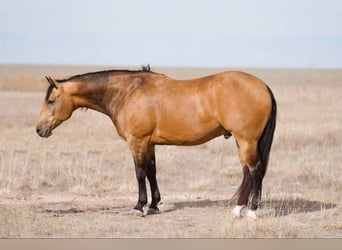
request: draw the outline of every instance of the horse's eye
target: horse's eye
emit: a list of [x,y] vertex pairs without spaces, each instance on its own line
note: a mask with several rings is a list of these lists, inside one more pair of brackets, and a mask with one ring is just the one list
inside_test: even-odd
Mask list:
[[47,100],[47,102],[50,106],[51,105],[55,103],[55,100]]

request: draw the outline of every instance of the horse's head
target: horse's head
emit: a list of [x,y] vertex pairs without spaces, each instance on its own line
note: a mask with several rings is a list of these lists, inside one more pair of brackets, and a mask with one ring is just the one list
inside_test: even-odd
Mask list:
[[49,85],[40,115],[37,125],[36,130],[39,136],[48,138],[52,134],[52,130],[64,121],[68,119],[71,115],[73,111],[73,104],[70,96],[66,93],[62,84],[58,84],[58,87],[56,84],[50,77],[46,77],[46,78],[50,85]]

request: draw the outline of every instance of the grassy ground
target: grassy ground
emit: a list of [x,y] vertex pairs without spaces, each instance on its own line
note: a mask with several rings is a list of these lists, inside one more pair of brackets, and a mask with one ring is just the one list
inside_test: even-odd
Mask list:
[[[278,123],[268,171],[264,180],[262,206],[258,212],[259,218],[256,222],[246,218],[236,219],[230,214],[235,202],[230,200],[241,181],[241,173],[234,140],[216,139],[206,144],[193,147],[182,147],[164,146],[157,147],[157,176],[162,195],[161,214],[142,218],[131,216],[130,211],[137,199],[137,187],[132,160],[126,144],[119,139],[109,118],[92,111],[76,111],[70,119],[54,131],[54,135],[48,139],[39,138],[34,130],[47,85],[44,81],[44,76],[61,77],[101,69],[100,67],[35,66],[19,65],[0,65],[0,238],[15,237],[125,237],[258,238],[342,238],[342,199],[341,195],[342,181],[342,137],[341,128],[342,70],[290,70],[244,69],[265,80],[272,89],[278,102]],[[223,69],[189,69],[151,68],[177,78],[190,78],[221,71]]]

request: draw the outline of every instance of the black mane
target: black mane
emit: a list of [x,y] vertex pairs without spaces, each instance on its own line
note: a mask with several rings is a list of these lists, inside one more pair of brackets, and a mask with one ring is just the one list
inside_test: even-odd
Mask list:
[[47,102],[52,91],[55,87],[54,86],[50,84],[48,87],[45,98],[45,99]]
[[150,65],[146,65],[148,66],[142,66],[140,70],[136,70],[118,69],[106,70],[94,72],[90,72],[88,73],[75,75],[65,79],[60,79],[56,80],[56,82],[61,83],[77,79],[82,78],[86,78],[92,76],[99,76],[99,77],[104,74],[111,73],[137,73],[146,72],[155,73],[151,71]]

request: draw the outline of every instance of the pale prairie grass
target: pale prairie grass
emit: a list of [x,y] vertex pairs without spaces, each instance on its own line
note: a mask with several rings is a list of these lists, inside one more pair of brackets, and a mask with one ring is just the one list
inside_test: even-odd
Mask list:
[[71,236],[63,232],[68,232],[71,228],[69,224],[62,221],[60,217],[51,218],[50,216],[37,217],[37,214],[33,210],[22,207],[18,207],[14,208],[6,206],[0,206],[0,232],[1,238],[33,238],[31,237],[50,238],[62,237],[66,238]]
[[16,193],[12,190],[7,188],[1,188],[0,191],[0,198],[3,199],[13,199],[17,197]]
[[78,184],[80,185],[76,185],[72,187],[71,187],[70,191],[76,195],[84,196],[88,196],[92,193],[91,192],[87,187],[86,185]]
[[165,147],[157,147],[159,146],[155,147],[156,160],[156,164],[157,172],[165,170],[165,168],[168,168],[169,163],[177,160],[177,156],[175,153],[175,149],[176,148],[167,146]]
[[14,238],[27,237],[26,233],[32,231],[32,227],[31,227],[34,222],[34,217],[31,211],[21,207],[14,208],[6,206],[0,206],[0,234],[1,238]]
[[200,191],[207,190],[211,181],[209,177],[203,175],[198,178],[194,179],[189,182],[189,186],[192,190],[196,191]]
[[[0,187],[6,190],[15,190],[30,191],[37,190],[41,188],[49,188],[54,187],[62,190],[66,188],[70,188],[77,193],[84,194],[83,190],[98,188],[92,191],[105,191],[117,187],[120,176],[128,176],[126,168],[120,168],[120,172],[116,170],[119,166],[112,165],[107,159],[103,160],[103,155],[99,153],[90,151],[86,152],[45,152],[45,154],[25,152],[21,150],[18,157],[18,151],[14,151],[4,157],[1,158],[2,164],[0,178]],[[18,164],[20,158],[23,158],[24,165]],[[134,179],[132,167],[132,175],[126,179]],[[123,182],[129,186],[129,181]]]
[[229,238],[296,238],[300,237],[300,233],[304,228],[303,224],[299,224],[297,220],[288,218],[286,219],[274,218],[268,217],[266,218],[258,219],[257,221],[250,219],[235,219],[229,220],[224,227],[224,237]]

